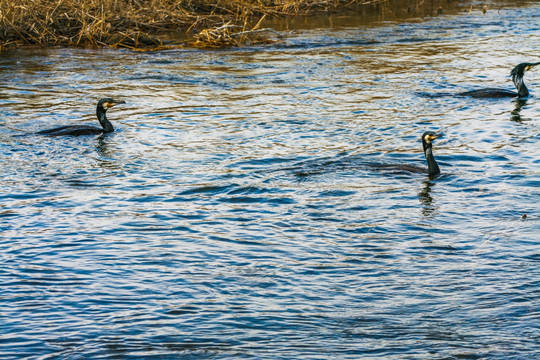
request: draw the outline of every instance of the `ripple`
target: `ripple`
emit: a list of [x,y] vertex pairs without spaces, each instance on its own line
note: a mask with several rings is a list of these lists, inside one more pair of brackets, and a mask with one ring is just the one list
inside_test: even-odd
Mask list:
[[[511,87],[508,70],[538,49],[537,5],[522,1],[496,11],[443,14],[438,17],[362,24],[342,14],[334,26],[310,28],[290,34],[283,43],[270,46],[208,51],[178,49],[156,53],[136,53],[115,49],[22,49],[5,53],[0,59],[1,94],[0,157],[3,185],[0,192],[0,302],[2,310],[0,358],[73,359],[99,358],[198,359],[440,358],[495,359],[538,358],[537,309],[538,297],[538,136],[534,120],[540,108],[533,96],[524,103],[429,96],[485,86]],[[94,102],[102,95],[126,99],[126,106],[109,114],[120,130],[106,137],[56,138],[17,136],[56,123],[94,122]],[[431,180],[423,173],[381,171],[381,167],[408,164],[426,167],[420,136],[427,129],[446,133],[433,147],[443,174]],[[534,71],[525,78],[532,93],[540,89]]]

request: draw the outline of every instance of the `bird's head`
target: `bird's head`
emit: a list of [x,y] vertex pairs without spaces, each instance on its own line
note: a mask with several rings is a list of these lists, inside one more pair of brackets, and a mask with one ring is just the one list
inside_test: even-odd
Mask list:
[[510,75],[511,75],[513,79],[518,78],[522,78],[524,75],[525,71],[529,71],[530,70],[534,67],[538,65],[540,65],[540,61],[536,63],[521,63],[514,67],[511,72]]
[[433,140],[434,140],[442,136],[442,134],[438,134],[434,132],[430,131],[426,131],[422,136],[422,141],[424,149],[424,150],[429,147],[431,147]]
[[98,108],[102,107],[104,111],[116,105],[121,104],[125,104],[125,101],[121,100],[117,100],[110,98],[102,98],[98,103]]
[[432,141],[442,136],[442,134],[438,134],[434,132],[430,131],[426,131],[422,136],[422,138],[423,142],[430,143],[432,143]]

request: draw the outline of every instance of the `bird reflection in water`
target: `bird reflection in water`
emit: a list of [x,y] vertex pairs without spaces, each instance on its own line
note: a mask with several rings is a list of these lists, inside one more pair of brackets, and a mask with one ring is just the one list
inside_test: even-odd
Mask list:
[[515,107],[513,111],[511,113],[511,120],[519,123],[523,122],[523,120],[520,113],[522,109],[528,101],[525,99],[517,99],[515,102]]
[[427,217],[432,217],[438,213],[438,206],[434,205],[433,198],[431,195],[431,190],[435,183],[430,180],[426,180],[422,189],[418,194],[419,201],[422,205],[422,214]]

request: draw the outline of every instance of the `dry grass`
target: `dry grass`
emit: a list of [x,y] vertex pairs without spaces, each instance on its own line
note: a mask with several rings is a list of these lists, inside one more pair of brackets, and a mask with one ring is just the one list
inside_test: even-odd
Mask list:
[[261,29],[260,26],[266,16],[265,14],[255,26],[249,29],[246,23],[242,26],[232,24],[230,21],[220,26],[203,30],[194,36],[194,41],[187,42],[190,46],[207,48],[209,47],[242,46],[254,44],[265,44],[275,42],[276,38],[280,39],[280,35],[271,29],[265,28]]
[[119,46],[136,48],[147,47],[161,47],[170,43],[167,34],[176,33],[196,32],[195,40],[187,43],[196,46],[219,46],[230,45],[237,46],[246,42],[251,43],[265,40],[263,29],[258,29],[261,17],[292,15],[317,10],[337,10],[349,5],[382,3],[387,0],[243,0],[239,1],[225,0],[0,0],[0,49],[21,45],[38,45]]

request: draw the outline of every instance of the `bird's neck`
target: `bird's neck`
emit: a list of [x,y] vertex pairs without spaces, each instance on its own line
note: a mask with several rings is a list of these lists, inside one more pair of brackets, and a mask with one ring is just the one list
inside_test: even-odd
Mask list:
[[525,98],[529,96],[529,92],[528,89],[525,84],[522,77],[514,77],[513,80],[515,86],[518,91],[518,96],[521,98]]
[[98,108],[96,114],[101,125],[102,126],[105,133],[113,132],[114,128],[106,116],[106,110],[102,108]]
[[432,148],[431,144],[424,144],[424,151],[425,155],[428,165],[428,175],[435,175],[440,173],[440,170],[438,166],[437,162],[436,162],[432,152]]

